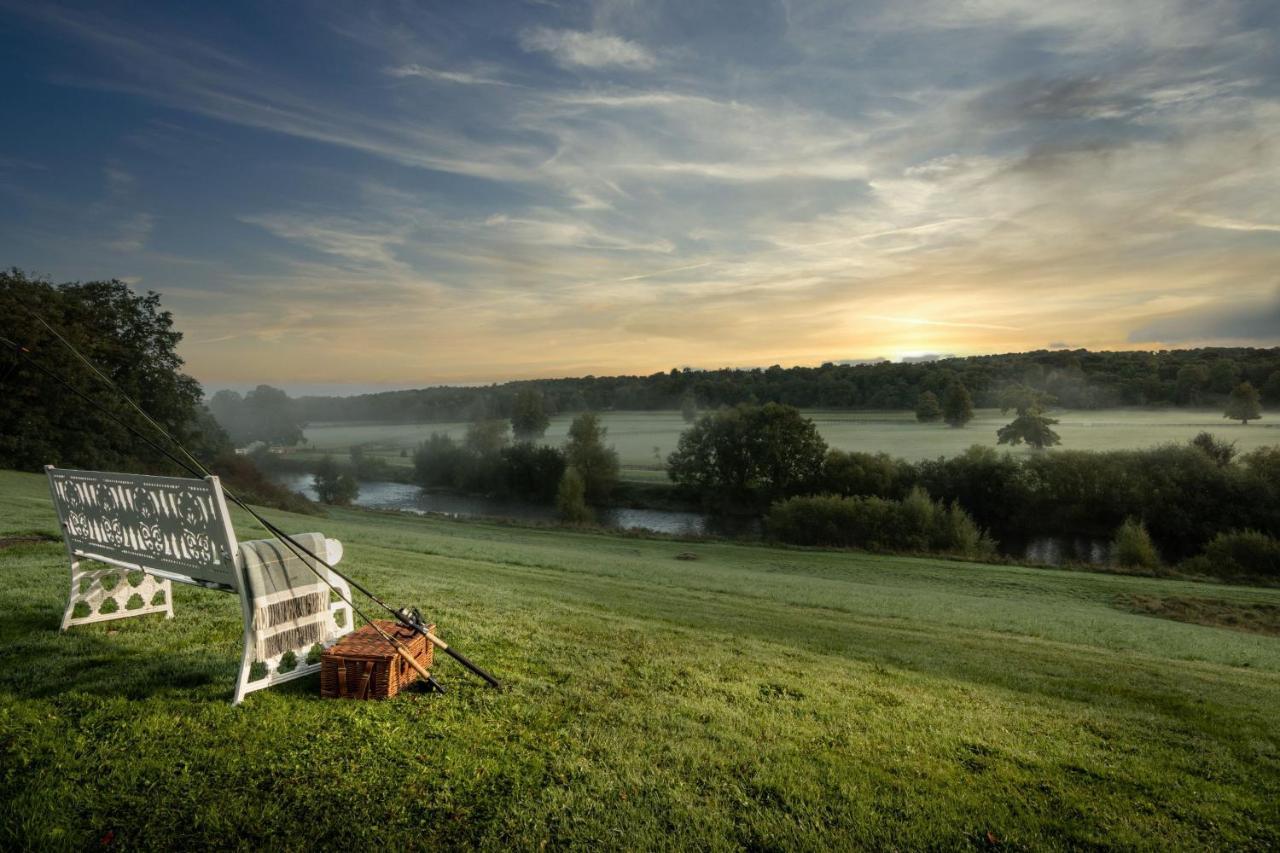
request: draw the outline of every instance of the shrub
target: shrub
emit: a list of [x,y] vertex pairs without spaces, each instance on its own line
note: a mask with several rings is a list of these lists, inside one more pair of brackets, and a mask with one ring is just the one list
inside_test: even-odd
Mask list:
[[916,488],[901,501],[870,497],[848,497],[832,495],[794,497],[775,503],[766,518],[766,528],[773,538],[792,544],[857,547],[869,550],[909,551],[928,551],[974,557],[989,556],[994,550],[994,542],[980,530],[969,515],[956,504],[947,505],[931,500],[923,490]]
[[1207,431],[1201,431],[1189,442],[1191,446],[1203,453],[1221,467],[1225,467],[1231,463],[1237,453],[1234,441],[1230,442],[1218,439]]
[[463,488],[459,475],[466,453],[448,434],[432,433],[430,437],[419,445],[414,454],[415,479],[418,484],[427,487]]
[[326,504],[348,505],[358,496],[359,486],[350,473],[339,468],[331,456],[325,455],[316,466],[313,481],[319,501]]
[[835,494],[848,496],[859,495],[869,495],[888,498],[899,498],[906,494],[915,477],[911,464],[901,459],[895,459],[886,453],[871,453],[831,449],[823,461],[821,478],[826,489]]
[[1255,530],[1244,530],[1217,534],[1206,547],[1203,556],[1211,572],[1218,575],[1245,575],[1280,578],[1280,540]]
[[575,467],[570,466],[565,469],[560,481],[556,499],[557,509],[563,521],[574,524],[583,524],[592,522],[592,513],[586,502],[586,489],[584,480]]
[[566,466],[564,453],[557,448],[526,442],[519,442],[500,451],[504,469],[506,491],[510,494],[527,499],[549,502],[554,499]]
[[1127,568],[1155,569],[1159,564],[1159,558],[1154,545],[1145,525],[1139,520],[1128,518],[1117,529],[1112,546],[1112,559],[1116,565]]
[[1016,520],[1026,506],[1032,490],[1028,475],[1028,468],[1006,453],[1001,453],[990,447],[974,445],[958,456],[920,462],[916,467],[917,481],[934,497],[947,502],[958,501],[982,527],[998,529],[1014,529]]

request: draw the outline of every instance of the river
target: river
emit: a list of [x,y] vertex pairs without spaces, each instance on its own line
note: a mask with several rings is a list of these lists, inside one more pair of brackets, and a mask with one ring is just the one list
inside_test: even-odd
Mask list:
[[[500,518],[552,524],[558,520],[554,507],[522,501],[424,491],[417,486],[393,482],[361,481],[356,506],[373,509],[398,510],[425,515],[432,514],[455,518]],[[760,528],[757,522],[726,521],[705,513],[654,509],[610,508],[597,511],[596,523],[615,529],[637,529],[671,535],[708,535],[749,538],[759,538]],[[1001,538],[999,550],[1002,556],[1029,563],[1054,566],[1068,564],[1106,565],[1110,557],[1110,542],[1094,537],[1036,536],[1023,539]],[[316,496],[311,474],[283,474],[276,477],[277,482],[314,500]]]

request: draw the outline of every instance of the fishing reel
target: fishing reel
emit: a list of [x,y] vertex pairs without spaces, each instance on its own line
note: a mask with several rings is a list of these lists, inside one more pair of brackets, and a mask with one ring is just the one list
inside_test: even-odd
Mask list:
[[415,607],[411,608],[403,607],[394,612],[401,624],[425,636],[429,632],[419,609]]
[[[427,627],[418,608],[403,607],[395,611],[396,618],[402,625],[427,636]],[[446,691],[445,687],[432,675],[425,678],[427,692],[436,692],[443,695]]]

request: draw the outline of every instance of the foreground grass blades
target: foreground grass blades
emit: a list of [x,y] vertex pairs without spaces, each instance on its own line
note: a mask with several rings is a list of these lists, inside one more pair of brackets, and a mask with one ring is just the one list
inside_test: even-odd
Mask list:
[[[301,849],[393,843],[415,847],[766,848],[1149,848],[1269,848],[1280,841],[1280,638],[1131,613],[1133,597],[1190,597],[1249,607],[1280,604],[1280,592],[1140,578],[724,544],[691,544],[334,510],[327,520],[271,513],[287,530],[322,529],[347,545],[343,565],[392,601],[419,604],[447,640],[504,679],[507,691],[490,691],[447,659],[437,665],[447,696],[413,693],[379,704],[320,700],[314,678],[256,694],[238,709],[228,704],[237,661],[239,614],[234,597],[184,587],[175,593],[177,619],[142,618],[56,633],[68,576],[61,542],[20,541],[0,550],[0,847],[84,848],[106,839],[125,846]],[[56,532],[42,477],[0,472],[0,538]]]

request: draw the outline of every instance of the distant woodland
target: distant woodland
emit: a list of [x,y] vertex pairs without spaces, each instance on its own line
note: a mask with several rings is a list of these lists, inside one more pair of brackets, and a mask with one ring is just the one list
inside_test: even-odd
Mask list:
[[1097,409],[1121,406],[1219,407],[1238,384],[1247,381],[1261,391],[1263,403],[1280,404],[1280,348],[1206,348],[1155,352],[1045,351],[948,359],[923,363],[824,364],[816,367],[699,370],[676,369],[647,376],[587,377],[513,382],[476,387],[439,387],[341,397],[304,396],[293,402],[303,423],[348,421],[425,422],[460,421],[510,417],[517,392],[532,387],[541,393],[548,413],[611,410],[712,409],[744,403],[782,403],[805,409],[912,410],[925,390],[940,396],[956,381],[966,386],[978,407],[998,407],[1001,391],[1014,383],[1026,385],[1049,394],[1061,408]]

